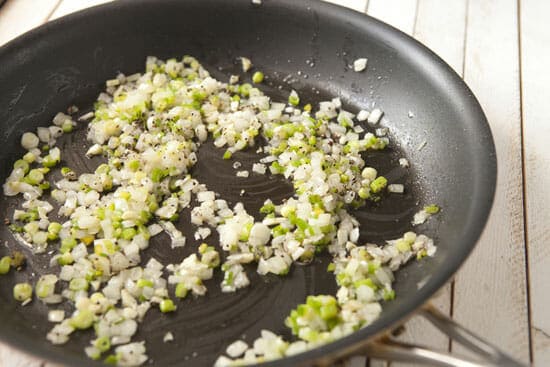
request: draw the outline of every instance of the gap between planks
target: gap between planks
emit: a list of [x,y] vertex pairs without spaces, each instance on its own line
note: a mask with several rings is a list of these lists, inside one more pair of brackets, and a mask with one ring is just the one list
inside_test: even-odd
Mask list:
[[32,0],[8,0],[0,9],[0,46],[31,29],[45,23],[53,12],[58,7],[62,0],[42,0],[38,1]]
[[550,11],[549,1],[518,0],[518,22],[520,37],[519,42],[521,99],[523,131],[523,152],[525,215],[528,269],[529,296],[531,315],[530,321],[531,351],[532,362],[536,366],[550,366],[550,319],[547,306],[550,305],[550,259],[550,234],[549,230],[550,214],[548,208],[550,204],[550,147],[547,142],[550,137],[550,127],[548,120],[550,109],[547,99],[550,94],[550,76],[547,70],[550,60],[550,54],[544,47],[550,43],[550,30],[547,25],[547,16]]
[[[479,100],[487,116],[494,138],[499,164],[496,193],[492,212],[480,241],[456,277],[454,304],[454,318],[460,323],[515,357],[523,361],[529,361],[528,310],[527,306],[522,182],[521,128],[519,98],[519,76],[517,30],[517,0],[469,1],[465,65],[465,80]],[[453,343],[452,350],[462,354],[467,352],[464,348]]]

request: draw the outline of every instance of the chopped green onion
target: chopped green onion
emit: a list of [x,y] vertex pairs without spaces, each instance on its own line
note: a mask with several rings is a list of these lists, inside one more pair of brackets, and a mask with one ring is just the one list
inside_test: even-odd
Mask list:
[[35,290],[37,297],[41,298],[45,298],[53,294],[55,285],[50,282],[46,280],[41,279],[37,282]]
[[386,302],[387,301],[395,299],[395,291],[393,290],[384,289],[383,292],[383,298]]
[[88,329],[89,328],[93,325],[94,321],[94,315],[92,311],[85,309],[78,311],[75,316],[73,316],[70,320],[70,325],[77,329],[82,330]]
[[109,165],[105,164],[102,164],[98,166],[95,171],[96,174],[100,174],[104,173],[106,174],[110,172],[110,168]]
[[323,319],[327,320],[333,318],[337,316],[339,311],[337,305],[334,303],[331,304],[320,306],[320,315]]
[[187,296],[188,290],[184,283],[178,283],[175,289],[175,296],[178,298],[184,298]]
[[159,168],[153,168],[153,169],[151,172],[151,180],[155,183],[159,183],[166,175],[165,171],[163,169]]
[[28,283],[19,283],[14,286],[13,291],[13,296],[17,301],[22,302],[26,301],[30,299],[31,299],[33,291],[32,286]]
[[220,264],[220,257],[218,252],[214,250],[214,248],[209,246],[209,250],[203,253],[201,260],[201,262],[207,265],[211,268],[215,268],[219,266]]
[[30,164],[31,163],[32,163],[36,160],[36,156],[32,153],[31,152],[27,152],[23,157],[23,160]]
[[71,121],[70,120],[66,120],[62,125],[62,131],[65,133],[69,133],[73,131],[73,125]]
[[44,179],[44,175],[40,170],[36,169],[32,169],[27,175],[25,179],[26,182],[32,185],[38,185]]
[[50,156],[51,155],[46,155],[43,159],[42,163],[44,167],[46,167],[50,168],[55,166],[59,161],[58,159],[55,159]]
[[398,240],[396,244],[396,247],[399,252],[406,252],[411,250],[411,244],[404,240]]
[[438,206],[434,204],[424,207],[424,211],[429,214],[437,214],[440,210],[439,206]]
[[150,287],[148,288],[153,288],[154,284],[151,280],[145,279],[142,278],[137,281],[137,285],[139,288]]
[[28,162],[23,159],[18,159],[14,164],[14,169],[22,169],[25,174],[27,174],[30,166]]
[[367,188],[363,187],[359,189],[358,194],[361,199],[368,199],[370,196],[370,190]]
[[21,267],[25,264],[26,260],[26,258],[24,254],[22,252],[18,251],[14,251],[12,254],[12,267],[16,268],[17,269]]
[[77,244],[77,243],[76,239],[68,237],[69,238],[64,238],[61,243],[60,251],[61,253],[65,253],[71,251]]
[[160,310],[162,313],[166,313],[175,311],[177,307],[175,305],[171,299],[165,299],[161,301],[159,305]]
[[260,208],[260,213],[265,214],[269,214],[274,212],[275,210],[275,206],[273,203],[269,202],[265,204]]
[[59,223],[55,222],[51,222],[48,226],[47,233],[48,231],[48,240],[54,240],[58,239],[58,235],[62,228],[62,225]]
[[133,160],[128,163],[129,170],[134,171],[134,172],[138,170],[140,166],[140,162],[137,160]]
[[132,227],[130,228],[125,228],[122,230],[122,234],[121,237],[126,240],[131,240],[137,233],[136,229]]
[[423,258],[427,256],[427,250],[425,249],[421,249],[423,250],[418,251],[417,256],[417,260],[421,260]]
[[376,291],[377,287],[370,277],[365,279],[362,279],[354,282],[353,285],[355,288],[359,288],[361,286],[367,286],[372,289]]
[[101,337],[95,340],[94,345],[99,351],[103,353],[107,351],[111,348],[111,345],[109,337],[104,337],[106,336],[102,337]]
[[262,82],[264,79],[264,75],[261,71],[257,71],[253,74],[252,79],[253,83],[257,84],[262,83]]
[[84,291],[88,290],[89,285],[88,281],[84,278],[74,278],[70,281],[69,285],[69,289],[75,291],[79,291],[84,290]]
[[288,103],[293,106],[298,106],[300,102],[300,99],[296,91],[294,90],[293,89],[288,98]]
[[67,177],[71,177],[71,178],[75,176],[75,173],[71,168],[67,167],[63,167],[62,166],[61,171],[62,176]]
[[377,193],[384,189],[385,188],[387,184],[387,180],[385,177],[381,176],[380,176],[370,183],[370,187],[372,192]]
[[117,355],[113,354],[111,354],[106,357],[103,362],[106,364],[111,365],[117,365],[119,359]]
[[0,259],[0,275],[4,275],[8,273],[10,269],[12,263],[12,259],[8,256],[5,256]]
[[71,253],[69,252],[65,252],[67,253],[63,253],[57,260],[58,264],[62,266],[69,265],[74,263],[74,259]]
[[200,254],[204,254],[206,252],[214,249],[214,248],[205,243],[203,243],[199,246],[198,250]]
[[244,97],[248,97],[252,88],[252,85],[251,85],[247,83],[240,85],[238,89],[240,95]]

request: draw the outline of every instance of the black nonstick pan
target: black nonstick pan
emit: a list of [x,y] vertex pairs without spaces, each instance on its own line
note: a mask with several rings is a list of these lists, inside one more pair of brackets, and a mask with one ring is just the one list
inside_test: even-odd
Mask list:
[[[386,304],[380,320],[339,341],[287,359],[270,362],[265,366],[326,365],[355,352],[407,360],[421,360],[443,365],[459,365],[459,359],[439,353],[426,354],[421,348],[397,344],[385,333],[401,324],[410,314],[421,309],[435,324],[483,355],[489,365],[517,365],[424,305],[452,277],[476,244],[490,211],[496,182],[496,157],[491,133],[480,105],[463,81],[436,55],[406,35],[370,17],[318,1],[266,0],[259,6],[248,0],[159,0],[153,1],[131,0],[96,7],[53,21],[16,39],[0,49],[0,178],[4,181],[22,150],[19,144],[21,133],[49,124],[54,114],[74,104],[83,110],[90,109],[104,82],[120,72],[128,74],[141,71],[148,54],[164,58],[194,55],[218,78],[225,80],[240,69],[236,58],[247,55],[267,77],[262,89],[270,96],[284,98],[292,88],[299,91],[302,99],[315,103],[338,95],[350,111],[379,106],[386,112],[382,124],[390,129],[391,149],[367,155],[368,162],[392,181],[407,184],[406,196],[390,196],[355,213],[362,225],[361,241],[377,242],[398,237],[410,228],[412,215],[426,203],[438,203],[444,210],[418,230],[436,239],[438,250],[434,258],[411,263],[397,273],[396,299]],[[146,340],[151,366],[189,365],[208,366],[236,339],[254,340],[264,328],[289,336],[283,321],[288,312],[309,295],[335,291],[333,275],[326,273],[327,258],[321,256],[308,266],[295,266],[287,277],[261,277],[249,270],[252,286],[231,295],[220,292],[218,277],[208,283],[208,296],[182,301],[177,313],[167,315],[151,310],[133,340]],[[12,284],[50,271],[47,255],[30,256],[26,270],[0,278],[0,341],[48,360],[72,366],[101,365],[87,359],[82,351],[92,333],[77,333],[66,346],[53,346],[44,338],[51,325],[46,320],[46,307],[37,301],[23,307],[11,299]],[[293,194],[285,180],[253,177],[249,181],[235,178],[233,169],[210,144],[202,146],[194,175],[233,204],[241,200],[252,214],[267,197],[277,201]],[[83,171],[98,163],[82,157],[87,145],[84,127],[61,143],[70,153],[64,160]],[[190,235],[185,249],[170,250],[165,237],[157,238],[145,253],[167,263],[180,259],[195,247]],[[18,247],[6,225],[0,228],[0,256]],[[358,57],[368,57],[368,71],[356,74],[349,65]],[[236,158],[247,168],[257,157],[253,150],[239,153]],[[12,217],[14,202],[2,197],[0,208],[6,218]],[[398,159],[405,156],[413,165],[409,170],[399,168]],[[163,343],[162,337],[169,330],[175,335],[174,343]],[[189,214],[183,213],[179,225],[186,231]],[[242,188],[248,194],[239,196]]]

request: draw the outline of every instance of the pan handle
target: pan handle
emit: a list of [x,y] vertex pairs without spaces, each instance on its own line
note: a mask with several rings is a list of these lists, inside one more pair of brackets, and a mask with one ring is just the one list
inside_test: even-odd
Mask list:
[[515,360],[504,353],[497,348],[458,324],[435,308],[434,306],[428,303],[421,309],[420,314],[453,340],[461,344],[477,355],[480,361],[474,361],[455,356],[445,352],[441,352],[418,346],[397,341],[389,336],[385,336],[373,342],[368,342],[365,352],[370,357],[395,361],[425,363],[425,364],[444,367],[525,367],[525,365]]

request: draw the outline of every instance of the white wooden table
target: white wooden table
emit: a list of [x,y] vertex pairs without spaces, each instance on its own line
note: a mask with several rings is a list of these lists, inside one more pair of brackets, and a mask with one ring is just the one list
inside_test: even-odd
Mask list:
[[[498,185],[493,211],[481,240],[472,255],[457,275],[453,283],[447,286],[435,301],[439,307],[459,322],[524,362],[532,362],[537,366],[550,366],[550,314],[546,308],[550,306],[550,132],[550,51],[550,29],[547,25],[550,12],[549,0],[329,0],[368,14],[384,21],[411,35],[435,51],[462,76],[481,102],[494,134],[498,161]],[[9,0],[0,10],[0,45],[32,28],[65,14],[110,0]],[[464,352],[420,318],[414,318],[407,326],[403,339],[455,352]],[[0,344],[0,366],[19,367],[53,366]],[[364,359],[356,358],[349,363],[356,367],[365,365]],[[371,361],[370,365],[382,366],[385,362]]]

